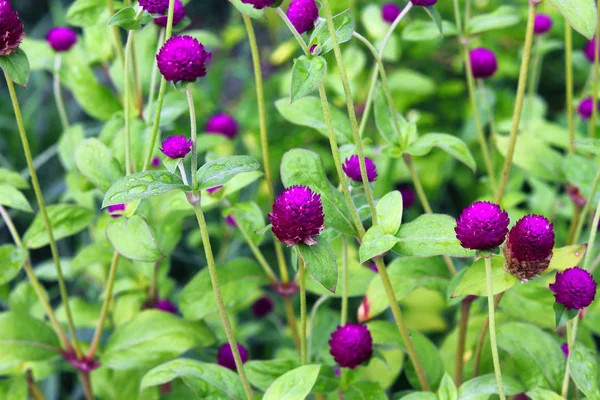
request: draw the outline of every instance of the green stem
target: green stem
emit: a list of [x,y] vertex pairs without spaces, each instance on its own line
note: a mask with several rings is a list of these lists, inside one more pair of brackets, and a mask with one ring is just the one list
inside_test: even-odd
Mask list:
[[528,20],[526,30],[526,35],[518,85],[509,143],[506,157],[503,168],[501,179],[495,197],[495,203],[500,204],[507,185],[514,155],[521,116],[525,91],[527,84],[527,78],[533,40],[534,30],[534,25],[537,5],[530,1],[529,5]]
[[130,175],[132,171],[131,148],[131,114],[130,105],[131,101],[130,96],[130,73],[131,47],[133,37],[135,31],[131,30],[128,34],[125,50],[124,73],[124,110],[125,132],[125,153],[126,175]]
[[94,400],[94,397],[91,384],[89,372],[81,371],[79,374],[82,381],[84,391],[86,398],[86,400]]
[[[593,220],[590,229],[590,234],[588,243],[588,247],[585,255],[584,262],[584,269],[588,270],[589,268],[595,245],[596,236],[597,232],[597,228],[600,221],[600,201],[598,201]],[[590,199],[590,203],[594,198],[593,194]]]
[[485,89],[485,84],[483,79],[478,79],[477,84],[480,92],[482,93],[481,98],[482,105],[484,109],[489,114],[490,118],[489,124],[490,126],[490,135],[492,139],[495,136],[497,131],[496,128],[494,111],[490,104],[488,103],[487,98],[485,94],[486,90]]
[[60,293],[63,304],[70,334],[71,334],[77,356],[81,354],[80,346],[78,341],[70,307],[69,300],[58,251],[52,228],[43,197],[36,170],[33,161],[28,141],[18,100],[13,82],[9,76],[5,73],[5,77],[9,91],[22,144],[26,160],[30,174],[33,188],[41,213],[49,240],[50,247],[56,270]]
[[342,260],[342,296],[341,319],[341,326],[344,326],[346,324],[348,316],[348,245],[347,238],[343,235]]
[[294,311],[293,305],[290,296],[283,296],[284,303],[284,307],[289,328],[292,334],[293,341],[299,353],[300,353],[300,336],[298,330],[297,322]]
[[[121,43],[121,38],[118,25],[113,25],[112,28],[113,38],[115,51],[119,60],[123,61],[124,59],[123,49]],[[109,13],[111,17],[115,14],[115,8],[112,0],[107,0],[107,6]]]
[[484,258],[486,271],[486,281],[488,301],[489,327],[490,340],[495,374],[498,387],[499,396],[501,400],[505,400],[504,387],[501,371],[498,352],[496,336],[495,319],[494,294],[493,293],[493,280],[491,258],[489,255]]
[[422,185],[415,168],[410,155],[406,154],[402,157],[408,169],[415,187],[415,190],[423,208],[427,214],[434,213],[428,201]]
[[[592,115],[589,121],[589,129],[588,136],[592,139],[595,135],[597,123],[598,107],[598,86],[600,70],[600,29],[597,28],[595,34],[595,41],[594,52],[595,56],[594,60],[593,71],[592,91],[593,107]],[[600,6],[600,0],[598,0],[597,5],[598,17],[600,18],[600,9],[598,9]]]
[[68,118],[62,95],[59,72],[61,67],[61,62],[62,58],[61,53],[57,53],[55,57],[55,61],[53,79],[53,88],[55,100],[61,122],[63,129],[64,134],[68,135],[70,140],[72,140],[72,136],[70,133]]
[[314,332],[315,320],[316,320],[318,311],[325,302],[331,298],[331,296],[323,295],[314,303],[310,313],[310,317],[308,322],[307,343],[307,358],[308,358],[307,362],[309,363],[311,362],[312,346],[312,337]]
[[[482,353],[485,340],[488,331],[490,318],[488,315],[480,332],[478,340],[476,347],[474,359],[474,371],[473,376],[477,377],[479,374]],[[497,308],[505,292],[497,294],[494,301],[494,310]]]
[[299,266],[298,264],[299,272],[300,300],[300,316],[301,320],[300,335],[301,361],[302,365],[307,365],[307,351],[306,347],[307,343],[306,339],[307,335],[307,316],[306,293],[306,268],[304,260],[299,256]]
[[457,27],[458,32],[462,34],[466,33],[463,30],[462,26],[462,22],[460,13],[460,9],[459,0],[454,0],[453,2],[453,6],[455,17],[455,23]]
[[568,125],[569,137],[569,153],[575,153],[575,148],[574,144],[575,136],[575,128],[573,102],[573,78],[572,55],[572,29],[569,23],[565,23],[565,67],[566,89],[566,104]]
[[[147,103],[147,107],[148,114],[146,118],[149,124],[152,118],[152,106],[154,101],[156,90],[156,82],[158,78],[158,70],[157,63],[153,62],[151,77],[151,81],[149,93]],[[159,34],[157,47],[156,54],[158,53],[164,44],[165,30],[164,28],[161,28]]]
[[593,182],[590,197],[587,201],[581,213],[573,238],[573,243],[577,243],[581,235],[582,230],[592,206],[598,187],[600,183],[600,169],[599,169]]
[[278,281],[277,277],[266,260],[260,249],[256,245],[251,239],[246,231],[243,227],[242,224],[238,224],[238,228],[252,252],[255,257],[261,266],[268,277],[271,283],[277,282]]
[[27,382],[29,395],[35,400],[46,400],[46,398],[39,388],[36,382],[35,381],[32,373],[31,370],[27,370],[26,375],[26,380]]
[[197,169],[197,127],[195,107],[194,102],[192,90],[192,83],[188,83],[186,88],[186,92],[190,114],[190,124],[192,145],[191,154],[191,187],[195,189],[198,185],[196,181]]
[[527,98],[529,115],[527,117],[527,121],[529,125],[533,119],[533,114],[532,112],[537,89],[538,75],[540,68],[541,59],[540,46],[542,39],[541,35],[535,38],[535,43],[533,49],[533,53],[532,64],[530,70],[530,75],[528,83],[528,93]]
[[227,315],[226,307],[223,300],[219,282],[218,274],[214,260],[207,224],[199,203],[193,204],[200,230],[210,277],[217,306],[219,313],[235,362],[238,373],[248,400],[253,400],[254,396],[246,376],[231,324]]
[[133,75],[133,82],[135,97],[134,101],[138,110],[137,115],[141,117],[143,114],[143,95],[141,81],[141,71],[139,67],[138,56],[136,46],[135,35],[132,38],[131,50]]
[[461,301],[460,314],[460,318],[458,334],[458,339],[456,355],[455,366],[455,384],[459,387],[463,380],[464,358],[468,324],[470,307],[471,307],[471,301],[465,299]]
[[94,359],[98,348],[107,316],[109,307],[112,300],[112,294],[116,277],[116,273],[121,254],[115,251],[111,262],[104,299],[99,319],[97,323],[96,328],[87,357],[90,361]]
[[566,399],[568,394],[569,389],[570,375],[570,370],[569,363],[576,341],[578,327],[579,317],[579,311],[576,316],[570,321],[567,321],[566,328],[567,326],[567,336],[568,350],[569,350],[567,358],[565,373],[563,380],[562,389],[561,391],[562,397]]

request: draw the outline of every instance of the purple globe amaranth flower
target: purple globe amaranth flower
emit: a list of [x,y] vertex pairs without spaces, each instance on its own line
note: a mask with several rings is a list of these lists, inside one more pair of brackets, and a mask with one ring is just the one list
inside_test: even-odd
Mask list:
[[[227,368],[231,370],[236,370],[236,366],[234,356],[229,343],[225,343],[218,349],[217,362],[220,366]],[[236,344],[238,349],[242,363],[246,363],[248,360],[248,352],[246,348],[240,344]]]
[[139,5],[146,11],[152,14],[164,14],[167,12],[169,5],[169,0],[139,0]]
[[425,7],[434,5],[436,4],[438,0],[410,0],[413,5],[416,6],[425,6]]
[[243,3],[252,5],[255,9],[259,9],[259,10],[270,6],[275,3],[275,0],[241,0],[242,2]]
[[46,36],[46,40],[53,49],[58,52],[62,52],[70,50],[77,41],[77,37],[76,32],[71,29],[67,27],[55,27],[50,30]]
[[269,214],[269,218],[272,224],[272,231],[278,240],[290,246],[302,243],[309,245],[317,244],[314,239],[324,228],[324,219],[323,208],[320,195],[314,192],[309,188],[305,186],[291,186],[281,193],[275,201],[273,207],[273,211]]
[[[173,20],[172,25],[175,26],[179,24],[185,17],[185,8],[183,4],[180,0],[175,0],[173,14]],[[168,21],[168,4],[167,8],[163,14],[166,14],[163,16],[157,17],[154,19],[154,23],[162,27],[167,27]]]
[[564,355],[568,358],[569,356],[569,348],[568,343],[564,343],[561,345],[561,349]]
[[491,50],[484,48],[476,48],[471,50],[469,55],[472,71],[473,76],[476,78],[486,78],[490,77],[494,75],[498,68],[497,60],[495,54]]
[[301,34],[313,28],[316,20],[318,19],[319,13],[315,0],[292,0],[287,12],[287,16],[292,24],[300,34]]
[[156,57],[159,70],[165,79],[168,81],[176,83],[180,81],[191,82],[206,75],[206,63],[211,59],[211,53],[205,51],[204,46],[196,39],[190,36],[176,36],[169,39],[163,46]]
[[[592,114],[593,114],[594,102],[592,97],[587,97],[580,102],[578,106],[578,112],[582,119],[586,121],[591,118]],[[600,111],[600,102],[598,102],[597,105],[597,111]]]
[[185,157],[191,150],[193,143],[192,139],[188,140],[186,139],[188,138],[182,135],[176,136],[169,136],[166,140],[162,142],[162,146],[160,149],[166,156],[173,159]]
[[[596,43],[595,39],[593,39],[588,42],[584,49],[584,53],[586,57],[590,62],[594,62],[595,58],[596,47]],[[599,42],[598,47],[600,50],[600,44]]]
[[237,224],[235,219],[232,214],[225,216],[225,222],[230,226],[234,228],[237,228]]
[[24,38],[23,28],[23,24],[19,18],[18,13],[14,11],[10,2],[6,0],[0,0],[0,56],[8,56],[15,52]]
[[389,2],[391,3],[386,3],[383,5],[381,10],[382,14],[382,19],[386,22],[392,24],[401,12],[401,9],[397,4]]
[[407,209],[413,206],[415,202],[416,198],[416,196],[415,192],[410,184],[403,184],[398,186],[398,191],[402,194],[403,208]]
[[502,244],[508,232],[509,219],[508,214],[504,211],[496,204],[482,201],[478,201],[473,203],[463,210],[456,222],[455,230],[457,239],[460,241],[462,247],[475,250],[489,250],[499,246]]
[[596,283],[589,272],[576,266],[565,270],[556,274],[556,281],[548,286],[554,293],[556,302],[563,305],[568,310],[576,309],[580,310],[590,305],[594,300],[596,293]]
[[[362,182],[362,177],[360,167],[360,161],[358,155],[353,155],[350,157],[345,159],[342,169],[348,177],[354,181]],[[376,166],[373,161],[369,158],[365,156],[365,164],[367,176],[369,182],[374,182],[377,178],[377,171]]]
[[178,309],[175,304],[174,304],[170,301],[167,299],[159,299],[155,305],[155,309],[173,314],[178,314]]
[[123,212],[127,209],[125,204],[114,204],[116,205],[111,205],[107,207],[108,212],[110,213],[113,218],[117,218],[122,216]]
[[331,334],[331,338],[328,342],[330,346],[330,353],[339,366],[353,369],[371,358],[373,351],[373,341],[370,333],[367,327],[363,325],[350,323],[346,323],[343,327],[339,325],[336,330]]
[[233,117],[225,113],[217,114],[210,118],[206,125],[205,130],[207,133],[216,134],[220,134],[225,136],[230,139],[232,139],[236,137],[238,133],[238,125],[236,121]]
[[544,34],[551,30],[551,29],[553,25],[553,21],[551,17],[546,14],[540,13],[541,14],[537,14],[534,23],[534,33],[537,35]]
[[254,302],[252,306],[252,311],[255,317],[261,318],[269,314],[273,311],[275,305],[273,300],[268,296],[263,296]]
[[548,268],[551,260],[555,241],[555,235],[553,230],[553,226],[545,217],[538,215],[528,215],[518,220],[509,233],[503,250],[506,259],[505,268],[508,272],[517,277],[522,281],[526,281],[537,275]]

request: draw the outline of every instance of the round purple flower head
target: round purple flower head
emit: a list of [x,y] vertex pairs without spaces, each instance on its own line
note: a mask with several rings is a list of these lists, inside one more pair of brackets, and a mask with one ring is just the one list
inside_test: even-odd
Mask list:
[[269,215],[269,219],[272,224],[272,230],[277,239],[289,246],[301,243],[308,245],[316,244],[314,237],[318,235],[324,228],[324,217],[322,204],[320,195],[314,192],[309,188],[305,186],[291,186],[281,193],[275,201],[273,207],[273,211]]
[[151,166],[154,168],[158,168],[160,166],[161,162],[160,158],[158,156],[154,156],[151,162]]
[[160,150],[168,157],[173,159],[185,157],[191,150],[193,144],[193,140],[187,140],[186,136],[179,135],[177,136],[169,136],[166,140],[162,142],[162,146]]
[[204,46],[196,39],[190,36],[176,36],[169,39],[163,46],[156,57],[159,70],[165,79],[168,81],[176,83],[180,81],[193,82],[198,78],[206,75],[206,63],[211,59],[211,53],[206,52]]
[[238,125],[236,121],[233,117],[229,115],[224,113],[219,113],[210,118],[206,125],[205,130],[208,133],[216,134],[220,134],[225,136],[230,139],[232,139],[236,137],[238,133]]
[[67,27],[55,27],[50,30],[46,36],[46,40],[53,49],[58,52],[68,51],[77,41],[77,36],[75,32],[71,29]]
[[139,4],[143,9],[149,13],[154,14],[164,14],[167,12],[169,5],[169,0],[139,0]]
[[490,77],[494,75],[498,68],[497,60],[495,54],[491,50],[484,48],[477,48],[470,51],[470,58],[472,73],[475,78],[486,78]]
[[463,210],[457,221],[455,229],[456,235],[463,248],[478,250],[489,250],[499,246],[502,244],[508,232],[509,219],[508,214],[504,211],[496,204],[482,201],[478,201],[473,203]]
[[[175,0],[174,6],[173,21],[173,26],[178,25],[185,17],[185,8],[183,4],[180,0]],[[167,8],[163,14],[166,14],[163,16],[157,17],[154,19],[154,23],[162,27],[166,27],[168,23],[168,3]]]
[[241,3],[250,4],[256,9],[260,9],[259,10],[264,8],[269,7],[276,1],[274,0],[240,0],[243,2]]
[[538,215],[527,215],[519,220],[509,232],[504,249],[504,253],[506,260],[505,268],[508,272],[517,277],[522,281],[526,281],[538,274],[547,269],[552,257],[552,252],[554,247],[555,237],[553,226],[545,217]]
[[[221,366],[227,368],[231,370],[236,370],[235,360],[233,354],[231,350],[231,346],[227,343],[221,346],[218,351],[217,359],[217,363]],[[248,361],[248,352],[246,348],[240,344],[236,344],[243,364]]]
[[107,207],[108,212],[110,213],[113,218],[117,218],[122,216],[123,211],[125,211],[127,205],[123,204],[114,204],[116,205],[111,205]]
[[287,14],[290,21],[297,31],[301,34],[313,28],[316,20],[318,19],[319,13],[315,0],[292,0],[288,9]]
[[268,296],[263,296],[253,303],[252,308],[253,313],[257,318],[261,318],[269,314],[273,311],[274,307],[274,301]]
[[[351,157],[347,158],[342,166],[343,170],[348,177],[354,181],[362,182],[362,177],[360,169],[360,163],[358,155],[352,155]],[[369,158],[365,156],[365,164],[367,176],[369,182],[374,182],[377,178],[377,171],[376,166],[373,161]]]
[[366,326],[352,323],[347,323],[346,325],[337,327],[336,331],[331,334],[331,338],[328,342],[330,346],[330,353],[339,366],[353,369],[371,358],[373,351],[373,341],[370,332]]
[[[590,62],[594,62],[595,58],[595,50],[596,52],[595,45],[595,39],[589,41],[584,49],[584,53],[586,57]],[[599,42],[598,47],[600,50],[600,44]]]
[[569,354],[569,348],[568,343],[564,343],[561,345],[561,349],[564,355],[568,358]]
[[[578,112],[584,121],[587,121],[592,116],[593,112],[593,97],[589,97],[584,99],[579,103],[578,108]],[[598,102],[597,105],[597,111],[600,111],[600,102]]]
[[418,6],[426,6],[424,7],[435,5],[437,2],[437,0],[410,0],[413,5]]
[[24,37],[23,28],[23,24],[19,18],[17,12],[13,10],[11,3],[6,0],[0,0],[0,56],[7,56],[15,52],[18,48]]
[[541,14],[537,14],[535,19],[534,26],[534,33],[537,35],[544,34],[551,30],[551,29],[553,25],[553,21],[551,17],[545,14],[539,13]]
[[415,192],[410,184],[403,184],[399,186],[398,187],[398,191],[399,190],[402,196],[403,206],[404,209],[407,209],[413,206],[415,202],[416,198],[416,196]]
[[401,12],[401,8],[396,4],[391,2],[383,5],[381,10],[382,12],[382,19],[386,22],[392,24]]
[[596,293],[596,283],[591,274],[587,271],[578,267],[573,267],[561,272],[557,273],[555,282],[548,286],[554,293],[556,302],[563,305],[568,310],[576,309],[580,310],[590,305],[594,300]]
[[173,314],[177,314],[178,312],[178,308],[173,303],[166,299],[159,299],[155,305],[155,309]]

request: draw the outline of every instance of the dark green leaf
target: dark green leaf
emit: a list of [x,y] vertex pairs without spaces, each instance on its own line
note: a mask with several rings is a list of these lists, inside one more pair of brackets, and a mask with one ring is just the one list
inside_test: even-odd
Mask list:
[[503,5],[492,12],[478,15],[472,18],[469,23],[469,34],[475,34],[492,30],[501,29],[516,25],[520,22],[521,18],[519,11],[515,7]]
[[206,189],[224,185],[237,175],[241,173],[255,171],[261,168],[257,160],[250,156],[229,156],[207,163],[200,167],[197,173],[197,179],[200,189]]
[[600,390],[599,386],[600,378],[600,368],[598,363],[597,354],[579,343],[576,343],[570,354],[569,361],[569,366],[573,380],[579,389],[586,395],[588,399],[600,399]]
[[24,264],[28,256],[27,250],[22,248],[18,248],[12,245],[7,244],[7,245],[0,246],[0,285],[3,285],[9,282],[15,277],[16,277]]
[[0,168],[0,183],[7,184],[12,186],[18,189],[25,189],[29,188],[28,182],[17,173],[4,168]]
[[456,159],[464,164],[474,172],[476,169],[476,164],[474,159],[466,144],[459,138],[451,135],[438,133],[430,133],[422,136],[409,146],[406,152],[414,156],[426,156],[435,146],[446,152]]
[[84,27],[95,25],[99,22],[101,15],[106,8],[106,2],[102,0],[77,0],[68,8],[66,17],[69,24],[77,26]]
[[268,389],[263,397],[263,400],[280,400],[284,399],[289,400],[304,400],[310,393],[317,379],[320,369],[320,365],[307,365],[295,369],[286,373],[274,381]]
[[318,56],[313,57],[302,56],[294,60],[294,65],[292,71],[292,75],[290,95],[290,103],[308,95],[322,82],[327,70],[327,63],[324,58]]
[[[472,379],[462,384],[458,394],[460,400],[478,400],[482,398],[486,395],[498,394],[498,386],[494,374],[487,374]],[[510,396],[526,391],[525,387],[517,380],[509,376],[504,375],[503,378],[505,395]]]
[[145,262],[155,262],[161,260],[165,256],[159,248],[153,233],[151,229],[142,217],[135,215],[129,218],[123,217],[114,219],[106,226],[106,236],[114,248],[123,256],[133,260]]
[[594,0],[581,0],[577,1],[563,0],[550,0],[559,11],[574,29],[590,40],[592,39],[598,22],[597,17],[596,5]]
[[338,276],[338,270],[335,256],[328,242],[321,237],[315,238],[316,244],[309,246],[303,243],[298,244],[297,248],[301,256],[305,263],[307,269],[313,277],[327,289],[335,294]]
[[27,56],[23,50],[19,48],[13,54],[6,56],[0,56],[0,67],[8,76],[11,79],[16,83],[22,86],[27,86],[30,70],[29,62]]
[[439,31],[441,37],[442,35],[442,38],[444,34],[443,31],[443,23],[442,18],[435,6],[426,6],[428,7],[423,7],[432,19],[436,26]]
[[28,201],[24,195],[20,191],[14,187],[8,184],[4,184],[0,183],[0,205],[3,205],[12,208],[27,212],[33,212],[33,211]]
[[74,159],[78,169],[87,179],[103,192],[106,192],[122,175],[121,167],[118,162],[113,156],[111,151],[101,142],[97,139],[92,138],[81,141],[75,151]]
[[[351,10],[347,10],[333,17],[333,22],[335,30],[335,36],[340,44],[349,41],[352,37],[355,27],[354,17]],[[333,46],[331,41],[331,37],[327,23],[321,23],[314,29],[309,42],[309,48],[317,44],[322,52],[319,54],[324,54],[332,50]]]
[[[480,258],[474,264],[469,267],[462,277],[452,296],[456,297],[468,295],[487,296],[486,273],[484,259]],[[493,256],[491,261],[492,265],[493,293],[496,294],[501,293],[509,289],[519,281],[518,278],[510,274],[504,269],[505,259],[501,256]]]
[[104,197],[102,208],[106,207],[110,205],[125,203],[140,199],[144,199],[166,193],[172,190],[190,190],[190,188],[183,183],[180,178],[166,171],[147,171],[129,175],[118,180],[109,188]]
[[[91,223],[95,216],[94,211],[88,208],[76,205],[66,204],[57,204],[46,207],[53,233],[54,239],[58,240],[73,235],[83,230]],[[39,248],[49,244],[49,240],[41,213],[38,213],[22,239],[28,248],[33,249]]]
[[400,239],[390,234],[384,232],[381,226],[373,226],[366,232],[359,249],[359,254],[360,262],[364,263],[369,260],[382,255],[394,247],[394,246]]
[[555,302],[553,307],[555,315],[555,321],[556,329],[566,324],[566,322],[574,318],[578,315],[579,310],[573,309],[568,311],[561,303]]
[[117,25],[127,30],[136,30],[141,29],[142,25],[136,17],[136,12],[133,7],[129,6],[121,9],[114,14],[108,22],[108,25]]

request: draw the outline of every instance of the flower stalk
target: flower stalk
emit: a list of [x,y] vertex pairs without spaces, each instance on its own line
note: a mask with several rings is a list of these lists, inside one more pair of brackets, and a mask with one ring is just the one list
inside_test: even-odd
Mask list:
[[[589,138],[594,138],[596,132],[598,112],[598,87],[600,76],[600,29],[597,28],[595,32],[594,58],[593,69],[592,94],[593,106],[592,111],[592,115],[588,123],[589,124],[588,129],[589,129],[588,134]],[[600,6],[600,0],[598,0],[597,4],[597,10],[599,19],[600,17],[600,9],[598,9]]]
[[573,95],[573,77],[572,54],[572,49],[573,45],[572,40],[572,29],[569,23],[565,23],[565,63],[566,93],[566,104],[569,139],[569,153],[571,154],[575,152],[574,139],[575,141],[575,125],[574,118]]
[[497,345],[495,322],[495,311],[493,289],[493,280],[492,271],[491,256],[486,256],[484,259],[486,271],[486,282],[488,302],[489,326],[489,330],[494,370],[498,387],[499,396],[501,400],[505,400],[504,387],[501,371]]
[[300,316],[301,320],[300,335],[300,348],[301,364],[306,366],[307,362],[307,315],[306,292],[306,266],[304,260],[299,256],[298,263],[299,272],[300,300]]

